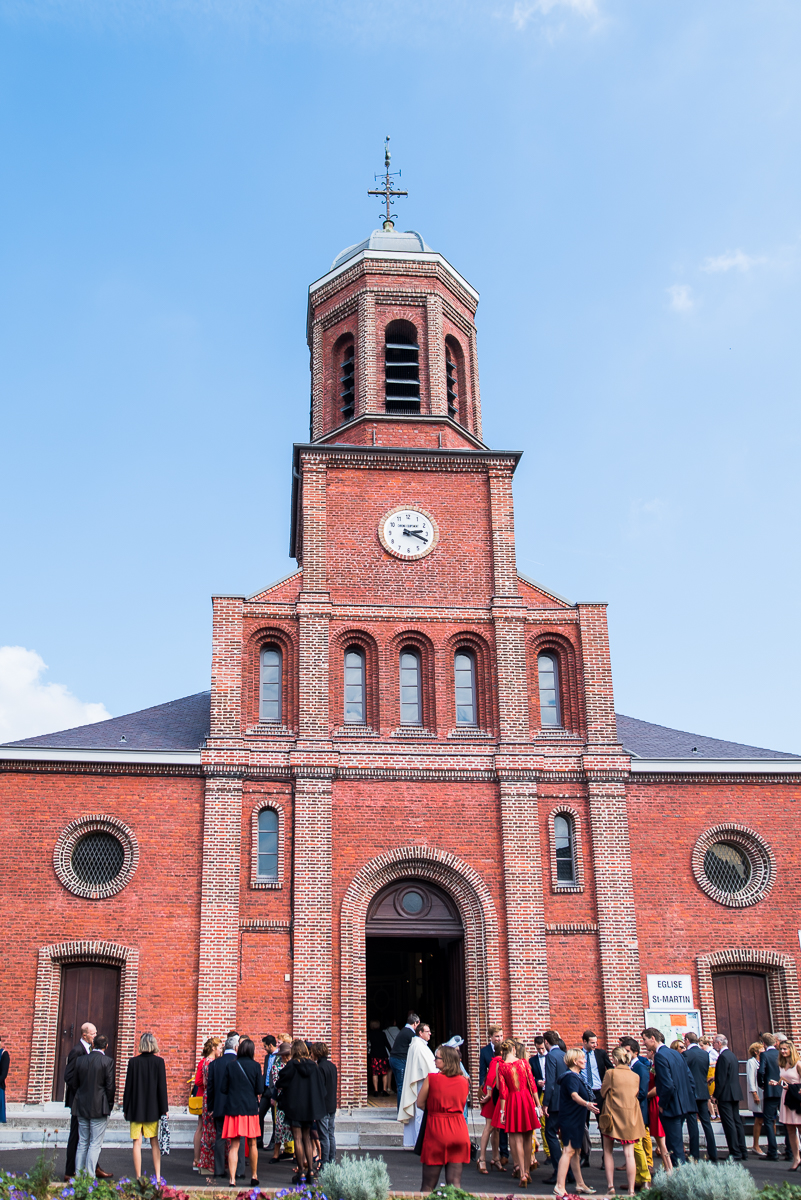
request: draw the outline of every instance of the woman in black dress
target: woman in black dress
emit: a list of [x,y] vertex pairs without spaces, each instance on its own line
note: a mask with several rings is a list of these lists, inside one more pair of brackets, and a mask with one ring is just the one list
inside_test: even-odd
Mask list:
[[560,1197],[566,1195],[565,1182],[571,1162],[576,1182],[573,1190],[579,1194],[593,1194],[596,1190],[585,1185],[581,1174],[580,1159],[588,1111],[598,1114],[598,1109],[591,1090],[580,1074],[586,1063],[586,1058],[582,1049],[571,1049],[566,1052],[564,1061],[567,1069],[557,1081],[560,1087],[559,1116],[559,1127],[563,1148],[557,1171],[557,1181],[554,1187],[554,1195]]
[[292,1043],[291,1058],[280,1074],[279,1082],[282,1103],[292,1127],[298,1168],[292,1178],[292,1183],[309,1182],[315,1178],[311,1129],[312,1123],[327,1115],[326,1093],[324,1080],[315,1060],[311,1058],[305,1041],[297,1039]]

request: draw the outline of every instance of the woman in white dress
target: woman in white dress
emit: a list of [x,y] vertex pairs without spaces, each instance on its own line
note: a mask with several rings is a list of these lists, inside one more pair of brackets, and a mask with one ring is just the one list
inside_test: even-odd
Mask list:
[[747,1101],[753,1116],[753,1144],[752,1151],[755,1156],[763,1158],[767,1157],[765,1153],[759,1149],[759,1139],[763,1124],[763,1092],[758,1084],[757,1077],[760,1055],[764,1048],[762,1041],[749,1045],[748,1058],[746,1064],[747,1086]]
[[436,1068],[433,1054],[428,1045],[431,1035],[430,1026],[422,1022],[418,1027],[416,1035],[411,1041],[407,1057],[398,1114],[398,1119],[404,1123],[403,1146],[408,1149],[414,1149],[423,1116],[423,1110],[417,1107],[417,1097],[423,1082]]

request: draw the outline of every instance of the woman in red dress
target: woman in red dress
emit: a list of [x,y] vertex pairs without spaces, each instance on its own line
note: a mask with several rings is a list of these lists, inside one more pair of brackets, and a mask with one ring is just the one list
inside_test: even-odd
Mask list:
[[667,1149],[664,1129],[661,1122],[659,1112],[659,1103],[656,1091],[655,1080],[655,1074],[652,1067],[649,1078],[648,1103],[648,1124],[649,1132],[660,1156],[666,1172],[670,1174],[673,1169],[671,1158]]
[[426,1111],[426,1123],[421,1155],[423,1169],[421,1190],[428,1195],[437,1187],[443,1164],[447,1183],[460,1188],[463,1164],[470,1161],[471,1145],[464,1111],[469,1089],[468,1079],[460,1070],[460,1057],[457,1049],[449,1046],[438,1046],[434,1060],[439,1071],[430,1073],[422,1083],[417,1098],[417,1107]]
[[507,1131],[511,1151],[515,1164],[514,1174],[519,1178],[520,1187],[527,1187],[530,1175],[532,1136],[533,1130],[540,1127],[535,1104],[537,1093],[536,1085],[529,1065],[525,1058],[518,1058],[516,1042],[508,1038],[501,1046],[503,1061],[498,1070],[499,1099],[492,1124]]
[[502,1060],[497,1053],[490,1062],[481,1098],[481,1114],[485,1119],[485,1126],[482,1132],[478,1157],[478,1171],[483,1174],[488,1174],[486,1163],[486,1151],[491,1137],[492,1141],[492,1157],[491,1164],[499,1171],[506,1171],[505,1167],[501,1165],[499,1150],[499,1130],[493,1125],[493,1118],[496,1108],[496,1102],[493,1098],[493,1091],[497,1086],[497,1072]]

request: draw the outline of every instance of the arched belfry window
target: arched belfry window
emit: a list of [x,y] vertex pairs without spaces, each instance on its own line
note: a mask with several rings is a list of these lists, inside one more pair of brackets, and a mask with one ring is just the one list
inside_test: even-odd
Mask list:
[[454,353],[450,345],[446,343],[447,401],[448,416],[458,421],[459,405],[457,364],[455,360]]
[[269,645],[262,648],[260,666],[260,704],[259,721],[280,724],[282,719],[282,653],[280,647],[273,645]]
[[257,875],[259,879],[267,879],[278,878],[278,852],[279,820],[278,813],[273,809],[264,808],[258,813]]
[[402,725],[422,725],[421,661],[419,652],[413,648],[404,648],[400,654],[400,720]]
[[420,412],[419,348],[416,329],[409,321],[397,320],[387,325],[385,337],[385,408],[387,413],[415,414]]
[[355,409],[355,350],[353,342],[349,342],[339,351],[339,375],[341,416],[344,421],[350,420],[354,415]]
[[568,814],[557,813],[554,818],[554,839],[556,866],[556,877],[557,883],[571,884],[576,882],[575,828],[573,818]]
[[549,652],[538,655],[538,674],[540,709],[540,723],[542,727],[561,727],[561,713],[559,699],[559,682],[558,663],[556,654]]
[[364,724],[366,720],[365,667],[365,652],[358,646],[349,646],[345,652],[344,659],[344,723],[349,724]]
[[468,726],[477,726],[476,679],[474,655],[470,651],[459,650],[454,657],[454,673],[456,716],[457,725]]

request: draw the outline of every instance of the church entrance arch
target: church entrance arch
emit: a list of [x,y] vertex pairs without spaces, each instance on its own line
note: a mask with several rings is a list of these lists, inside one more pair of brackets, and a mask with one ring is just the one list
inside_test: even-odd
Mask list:
[[[428,846],[399,847],[367,862],[352,881],[343,898],[341,911],[340,1104],[360,1106],[367,1102],[365,1043],[368,1024],[368,947],[369,943],[371,1003],[376,1002],[375,987],[379,981],[381,961],[374,954],[373,938],[388,951],[403,952],[404,936],[413,925],[411,952],[420,957],[421,928],[437,946],[430,972],[440,971],[443,953],[451,971],[449,993],[452,998],[463,986],[465,1027],[458,1030],[468,1045],[468,1069],[477,1090],[479,1051],[487,1024],[501,1019],[497,916],[491,894],[480,875],[469,864],[442,850]],[[437,1039],[445,1039],[448,1016],[443,1011],[441,1031],[434,1016],[430,1018]],[[413,965],[422,971],[421,987],[430,990],[427,961]],[[419,906],[416,915],[402,908],[405,900],[407,908]],[[391,1006],[394,998],[377,998]],[[405,1018],[405,1011],[393,1015]]]
[[369,907],[366,922],[366,998],[368,1022],[378,1020],[382,1029],[395,1022],[402,1027],[408,1011],[416,1011],[432,1030],[431,1047],[457,1034],[465,1038],[464,1055],[468,1055],[466,1002],[464,929],[456,903],[441,889],[425,880],[410,878],[391,884],[378,893]]

